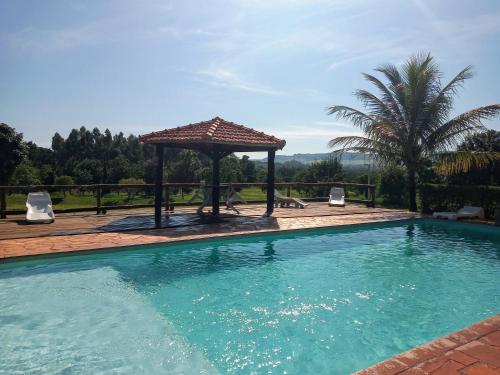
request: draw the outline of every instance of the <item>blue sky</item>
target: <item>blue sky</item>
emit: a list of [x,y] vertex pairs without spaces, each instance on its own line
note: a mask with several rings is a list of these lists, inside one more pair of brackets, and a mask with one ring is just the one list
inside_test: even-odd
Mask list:
[[[208,119],[217,116],[274,134],[287,140],[283,154],[302,152],[327,152],[327,140],[336,136],[357,133],[351,126],[326,115],[325,108],[333,104],[359,105],[351,94],[356,88],[370,88],[360,75],[387,61],[398,64],[416,51],[430,51],[437,59],[447,79],[469,64],[473,65],[476,76],[467,83],[456,102],[457,113],[481,105],[500,102],[500,0],[459,1],[391,0],[288,0],[162,1],[40,1],[2,0],[0,6],[0,122],[8,123],[24,133],[25,137],[47,147],[55,131],[66,136],[71,128],[85,126],[137,134]],[[499,119],[486,124],[500,131]]]

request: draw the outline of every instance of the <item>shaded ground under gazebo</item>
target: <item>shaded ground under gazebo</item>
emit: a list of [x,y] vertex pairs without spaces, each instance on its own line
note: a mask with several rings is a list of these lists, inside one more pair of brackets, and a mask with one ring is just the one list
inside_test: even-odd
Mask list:
[[212,191],[212,217],[217,217],[219,213],[220,201],[220,174],[219,163],[222,158],[236,152],[260,152],[264,151],[268,153],[267,194],[267,201],[266,216],[271,215],[273,211],[274,197],[274,168],[275,152],[285,147],[285,141],[259,131],[227,121],[217,116],[210,120],[155,132],[139,136],[140,140],[145,143],[156,145],[155,166],[156,171],[155,184],[155,226],[161,226],[161,219],[164,151],[165,147],[189,149],[199,151],[211,158],[213,167],[212,180],[210,187]]

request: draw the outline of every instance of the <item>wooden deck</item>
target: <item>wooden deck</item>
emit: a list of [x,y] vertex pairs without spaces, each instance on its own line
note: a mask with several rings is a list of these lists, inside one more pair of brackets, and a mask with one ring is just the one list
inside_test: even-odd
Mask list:
[[361,205],[350,204],[343,208],[337,207],[330,207],[325,203],[310,203],[306,209],[286,208],[277,208],[272,217],[266,218],[262,216],[266,209],[264,204],[238,206],[240,214],[223,210],[220,222],[210,223],[200,218],[195,212],[195,207],[186,207],[164,218],[161,229],[155,229],[152,209],[114,211],[104,215],[89,213],[60,214],[56,216],[56,222],[49,224],[27,224],[22,216],[11,216],[7,219],[0,220],[0,258],[4,258],[115,247],[196,239],[208,237],[321,227],[384,221],[415,217],[409,211],[378,208],[367,208]]

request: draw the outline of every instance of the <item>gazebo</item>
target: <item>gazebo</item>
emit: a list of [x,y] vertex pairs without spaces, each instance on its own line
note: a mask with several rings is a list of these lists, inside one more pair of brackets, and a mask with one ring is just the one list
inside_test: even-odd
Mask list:
[[142,142],[156,145],[155,164],[156,168],[155,185],[155,226],[160,226],[161,222],[164,147],[189,149],[202,152],[212,159],[213,164],[212,183],[212,215],[216,217],[219,213],[220,199],[220,176],[219,163],[222,158],[234,152],[259,152],[266,151],[268,155],[267,200],[267,206],[266,215],[271,215],[273,211],[274,197],[274,168],[275,152],[285,147],[286,141],[250,128],[227,121],[217,116],[210,120],[155,132],[139,136]]

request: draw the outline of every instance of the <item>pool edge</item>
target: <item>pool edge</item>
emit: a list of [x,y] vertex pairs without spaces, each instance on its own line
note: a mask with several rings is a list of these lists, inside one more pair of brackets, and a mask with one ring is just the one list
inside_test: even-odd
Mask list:
[[[372,220],[359,223],[351,223],[320,226],[308,226],[300,228],[268,229],[262,229],[250,231],[225,232],[214,236],[207,234],[194,238],[186,236],[186,238],[165,239],[164,241],[156,241],[133,244],[129,244],[100,247],[93,247],[77,249],[70,249],[53,252],[50,251],[42,253],[8,256],[0,257],[0,264],[15,261],[70,256],[80,254],[87,254],[95,252],[110,252],[131,250],[146,247],[153,248],[186,243],[196,243],[216,239],[227,239],[235,237],[240,237],[244,238],[256,236],[274,235],[280,232],[287,233],[304,233],[321,230],[329,230],[337,228],[360,227],[376,224],[387,224],[426,219],[427,217],[420,215],[409,215],[405,217]],[[87,233],[80,235],[71,235],[71,237],[82,236],[89,236]]]
[[354,375],[377,375],[430,374],[436,371],[443,374],[447,373],[480,374],[500,374],[500,314],[497,314],[467,327],[414,348],[354,373]]

